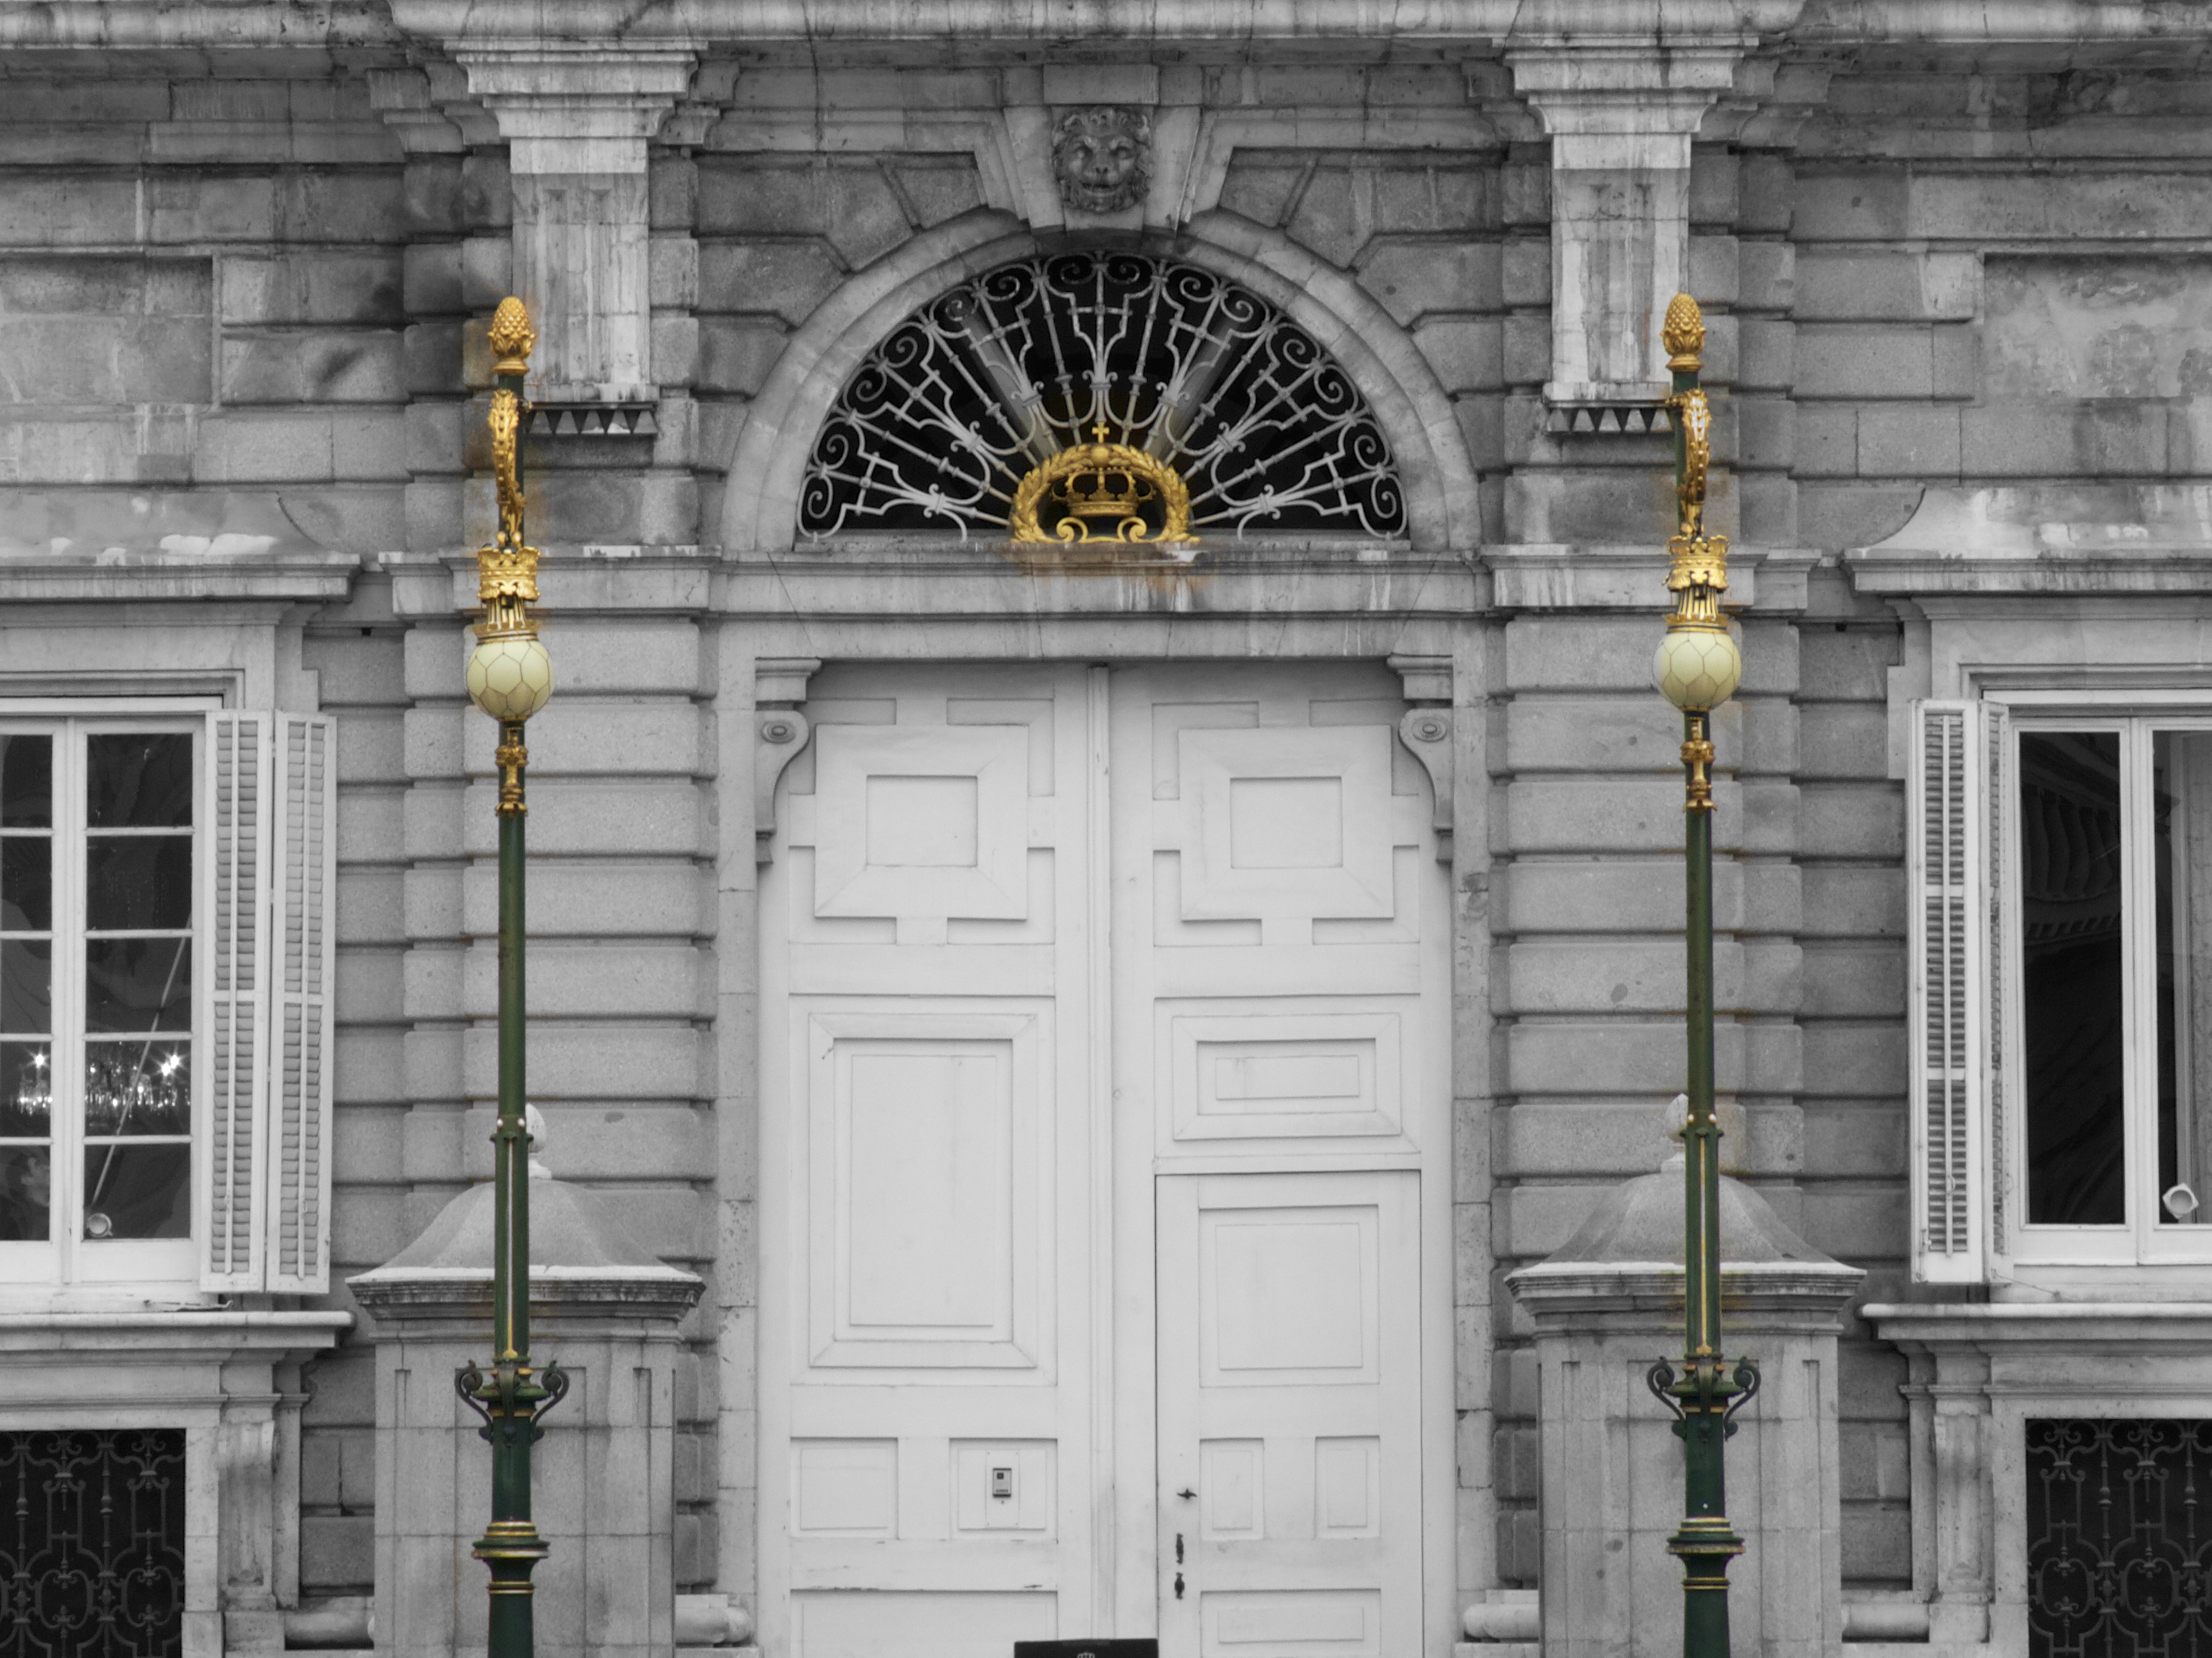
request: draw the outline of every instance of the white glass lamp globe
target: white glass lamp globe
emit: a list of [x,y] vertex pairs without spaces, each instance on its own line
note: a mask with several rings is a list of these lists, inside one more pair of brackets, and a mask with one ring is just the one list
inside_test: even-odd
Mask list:
[[1662,636],[1656,655],[1653,683],[1670,703],[1684,712],[1706,712],[1724,703],[1739,686],[1742,659],[1735,641],[1725,629],[1698,628],[1669,629]]
[[536,638],[495,637],[479,642],[468,662],[466,681],[471,699],[488,715],[500,721],[525,721],[545,705],[553,691],[553,677],[549,653]]

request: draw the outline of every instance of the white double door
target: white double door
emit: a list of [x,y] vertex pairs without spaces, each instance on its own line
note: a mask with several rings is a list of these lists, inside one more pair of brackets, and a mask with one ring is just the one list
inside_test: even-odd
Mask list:
[[763,1107],[759,1191],[762,1641],[771,1658],[1006,1658],[1016,1639],[1158,1635],[1165,1658],[1379,1658],[1447,1650],[1452,1627],[1447,882],[1436,858],[1426,779],[1397,738],[1396,678],[1379,664],[1159,667],[866,667],[824,669],[806,706],[811,742],[787,776],[763,902]]

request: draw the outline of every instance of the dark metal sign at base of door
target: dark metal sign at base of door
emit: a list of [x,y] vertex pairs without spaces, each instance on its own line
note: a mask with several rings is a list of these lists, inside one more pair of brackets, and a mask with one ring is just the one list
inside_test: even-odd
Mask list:
[[1158,1640],[1149,1638],[1077,1639],[1016,1643],[1012,1658],[1159,1658]]
[[179,1430],[0,1432],[0,1658],[182,1658],[185,1594],[185,1499],[184,1432]]
[[2192,1419],[2030,1419],[2026,1424],[2028,1658],[2199,1658],[2212,1652],[2212,1421]]

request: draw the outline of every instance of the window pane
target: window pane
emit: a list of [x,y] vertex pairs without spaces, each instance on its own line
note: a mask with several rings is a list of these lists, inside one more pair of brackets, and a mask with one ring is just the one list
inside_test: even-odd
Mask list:
[[2019,852],[2029,1222],[2037,1224],[2122,1224],[2125,1221],[2119,739],[2116,733],[2023,732],[2020,739]]
[[189,1029],[191,1016],[191,940],[187,938],[143,939],[88,939],[86,943],[86,1029],[90,1032],[162,1030],[181,1032]]
[[51,1029],[51,941],[9,938],[0,942],[0,1033],[42,1035]]
[[15,735],[0,737],[0,828],[50,828],[52,821],[52,737]]
[[191,838],[188,835],[115,836],[94,835],[87,837],[87,924],[94,931],[111,931],[185,927],[191,921]]
[[88,823],[90,828],[187,827],[192,822],[191,736],[188,733],[91,735],[88,739]]
[[51,1133],[52,1096],[49,1048],[44,1043],[0,1042],[0,1137],[46,1139]]
[[84,1230],[87,1239],[182,1238],[190,1235],[189,1199],[190,1147],[183,1145],[95,1145],[86,1147]]
[[51,1151],[45,1145],[0,1145],[0,1241],[50,1241],[51,1181]]
[[2153,733],[2158,958],[2159,1219],[2163,1224],[2212,1224],[2212,732],[2160,732]]
[[0,927],[10,931],[46,931],[51,927],[51,837],[40,835],[10,835],[0,839]]
[[86,1046],[86,1132],[92,1135],[184,1135],[191,1133],[189,1046],[184,1042],[88,1042]]

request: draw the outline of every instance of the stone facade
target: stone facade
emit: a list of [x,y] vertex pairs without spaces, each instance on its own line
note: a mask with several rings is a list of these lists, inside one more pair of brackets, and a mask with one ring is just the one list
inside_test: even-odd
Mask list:
[[[2206,252],[2212,18],[2176,5],[1694,0],[1690,4],[1158,5],[1080,27],[993,0],[571,9],[573,34],[541,36],[536,11],[432,1],[258,8],[58,3],[0,19],[0,700],[172,695],[334,718],[337,949],[326,1293],[275,1306],[359,1314],[343,1281],[394,1258],[489,1163],[495,982],[492,736],[461,690],[476,545],[490,535],[486,325],[502,294],[523,293],[545,338],[527,465],[558,694],[531,728],[531,1068],[559,1177],[611,1198],[653,1255],[705,1281],[669,1366],[675,1590],[757,1610],[784,1516],[763,1511],[761,1342],[762,1190],[789,1177],[762,1157],[763,941],[787,923],[760,896],[813,673],[844,665],[1357,662],[1446,720],[1417,752],[1449,888],[1449,1265],[1455,1503],[1424,1641],[1439,1651],[1468,1608],[1544,1588],[1540,1343],[1503,1281],[1559,1248],[1608,1189],[1656,1166],[1682,1062],[1680,819],[1674,717],[1649,689],[1670,508],[1656,317],[1678,285],[1705,304],[1717,433],[1712,523],[1732,537],[1746,679],[1716,722],[1720,1087],[1731,1168],[1814,1248],[1867,1274],[1837,1345],[1841,1598],[1966,1649],[2017,1630],[2018,1565],[1938,1551],[1926,1382],[1979,1337],[1913,1309],[2008,1293],[1916,1278],[1907,937],[1911,705],[2003,677],[2081,686],[2106,669],[2200,691],[2212,598],[2212,265]],[[1375,412],[1406,496],[1402,537],[1215,536],[1194,573],[1064,576],[955,534],[801,537],[797,514],[815,434],[843,385],[891,329],[960,281],[1037,252],[1079,246],[1173,256],[1243,286],[1318,340]],[[276,1594],[312,1612],[379,1594],[377,1348],[315,1324],[269,1363],[304,1366],[294,1510],[282,1496]],[[1111,191],[1064,190],[1054,140],[1085,109],[1146,151]],[[2056,1293],[2140,1303],[2124,1274]],[[2033,1319],[2003,1334],[2007,1364],[2040,1351]],[[0,1429],[49,1415],[0,1387]]]

